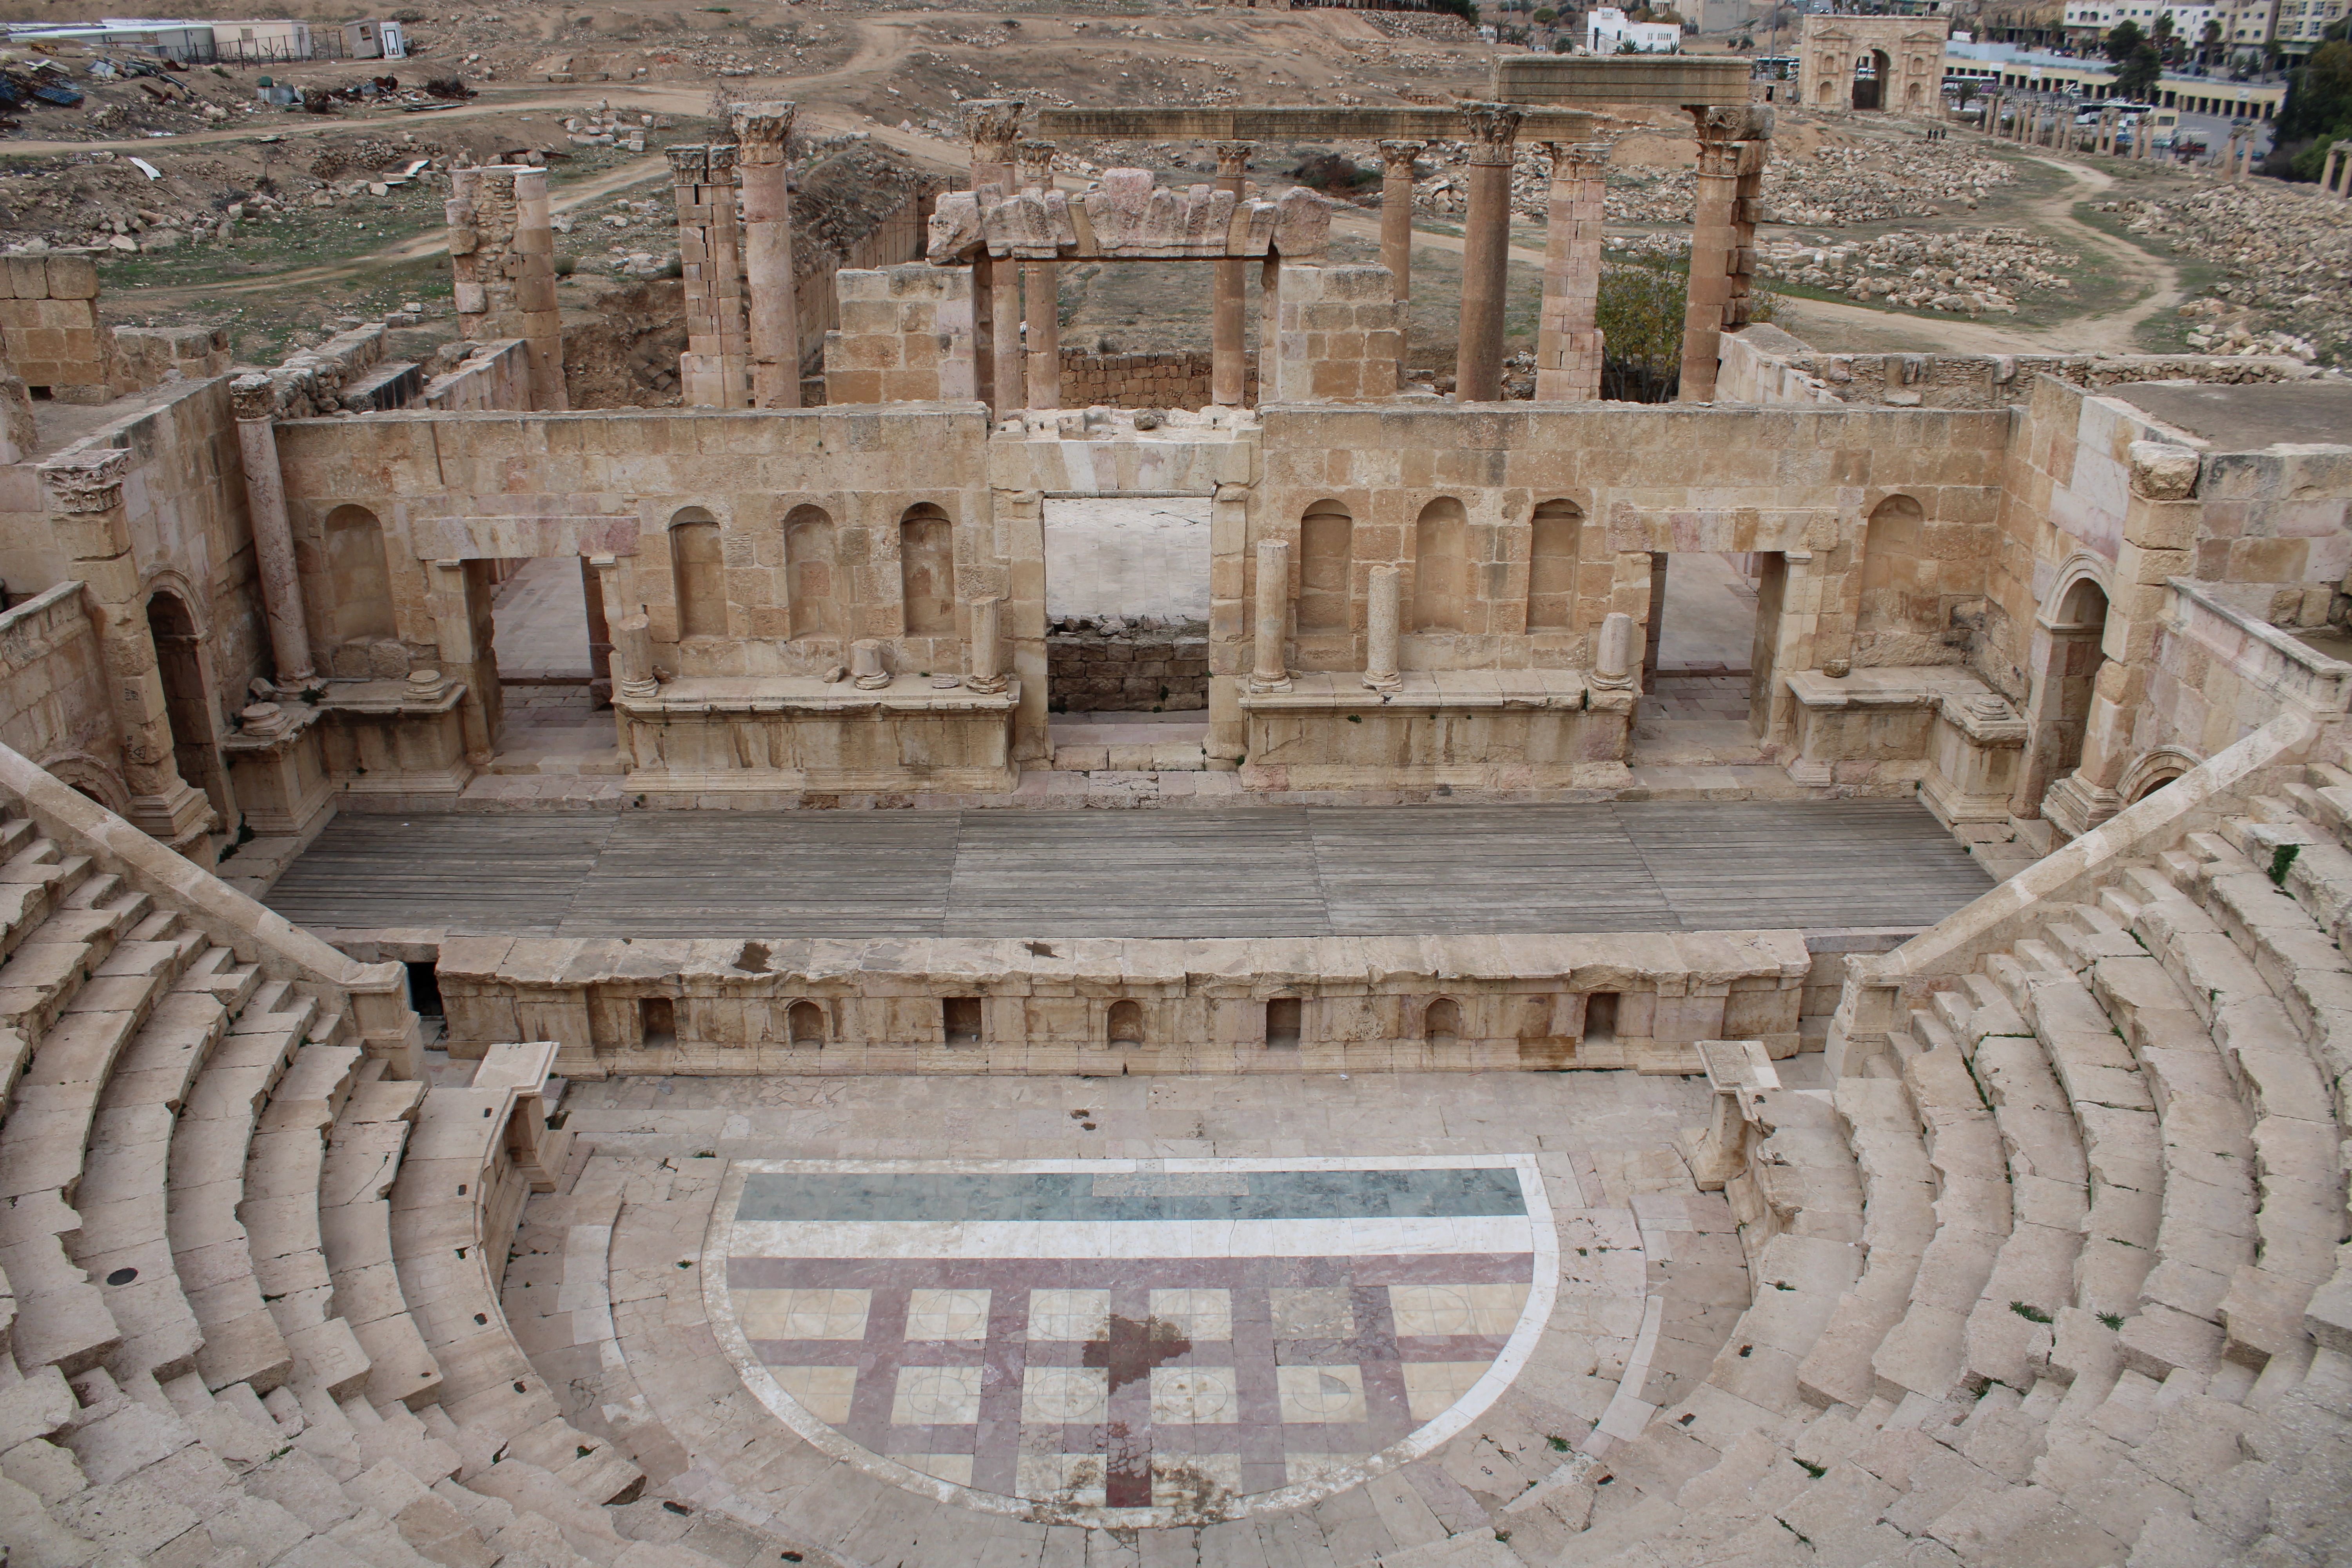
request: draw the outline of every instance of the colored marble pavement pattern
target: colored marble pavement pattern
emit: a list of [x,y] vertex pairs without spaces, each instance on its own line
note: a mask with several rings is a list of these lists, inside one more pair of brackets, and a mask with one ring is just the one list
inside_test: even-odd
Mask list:
[[1430,1451],[1485,1411],[1525,1361],[1550,1311],[1559,1263],[1552,1215],[1531,1155],[1447,1159],[881,1162],[750,1160],[736,1163],[714,1213],[705,1292],[723,1345],[761,1402],[804,1438],[904,1487],[992,1511],[1113,1527],[1168,1525],[1297,1506]]

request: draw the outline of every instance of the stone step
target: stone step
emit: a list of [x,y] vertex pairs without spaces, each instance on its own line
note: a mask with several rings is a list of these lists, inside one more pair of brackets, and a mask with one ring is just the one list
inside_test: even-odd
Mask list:
[[[511,1090],[438,1088],[427,1090],[391,1194],[391,1239],[401,1293],[444,1377],[437,1403],[458,1426],[490,1436],[512,1456],[560,1476],[590,1502],[604,1503],[642,1483],[642,1473],[603,1439],[579,1431],[562,1419],[552,1396],[513,1338],[498,1299],[498,1282],[505,1263],[507,1220],[499,1221],[494,1240],[485,1207],[503,1150]],[[468,1454],[467,1482],[480,1470]]]
[[415,1083],[368,1079],[354,1089],[331,1132],[320,1192],[320,1223],[322,1246],[334,1289],[334,1314],[348,1323],[372,1362],[366,1397],[379,1406],[420,1404],[437,1396],[441,1373],[409,1312],[392,1257],[390,1195],[425,1086]]
[[1863,1231],[1864,1268],[1842,1297],[1797,1370],[1798,1391],[1817,1405],[1862,1405],[1875,1392],[1869,1370],[1870,1357],[1900,1318],[1935,1223],[1933,1173],[1907,1092],[1898,1080],[1847,1078],[1834,1090],[1833,1106],[1850,1142],[1864,1194]]
[[110,1357],[110,1369],[118,1379],[144,1372],[165,1383],[192,1371],[203,1335],[173,1265],[168,1226],[167,1183],[171,1138],[194,1081],[227,1030],[228,1014],[209,995],[176,992],[166,996],[144,1023],[105,1086],[77,1205],[84,1224],[73,1258],[100,1286],[126,1342]]
[[198,954],[183,972],[173,989],[179,992],[199,992],[211,996],[233,1016],[245,1010],[262,978],[257,964],[239,964],[232,950],[216,946]]
[[236,1212],[244,1194],[247,1159],[259,1114],[299,1044],[300,1014],[268,1015],[249,1006],[236,1020],[197,1080],[173,1142],[171,1166],[171,1233],[174,1259],[207,1341],[197,1365],[212,1388],[242,1381],[265,1393],[280,1385],[293,1368],[291,1353],[255,1281],[255,1260],[249,1237]]
[[121,932],[121,916],[101,910],[62,909],[52,911],[0,966],[0,1027],[16,1027],[31,1039],[50,1029],[80,989],[110,959]]

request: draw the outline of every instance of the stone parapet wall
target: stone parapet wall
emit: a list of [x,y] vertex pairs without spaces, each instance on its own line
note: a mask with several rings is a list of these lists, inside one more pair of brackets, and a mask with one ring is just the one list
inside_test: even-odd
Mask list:
[[453,369],[425,383],[421,401],[427,408],[450,413],[523,409],[529,405],[530,369],[524,340],[516,338],[476,345],[468,356]]
[[121,372],[129,381],[140,387],[153,386],[173,377],[194,381],[226,374],[232,360],[230,335],[226,326],[114,329],[114,342]]
[[1163,623],[1155,621],[1097,623],[1090,620],[1066,619],[1052,623],[1046,638],[1051,707],[1063,711],[1204,710],[1208,701],[1208,629],[1205,622]]
[[[1665,1073],[1700,1071],[1695,1042],[1721,1037],[1761,1039],[1777,1058],[1798,1050],[1801,1001],[1814,963],[1799,931],[1561,936],[1160,941],[545,941],[499,937],[444,939],[436,968],[454,1057],[479,1057],[493,1045],[542,1037],[562,1043],[556,1070],[571,1079],[646,1074],[1057,1074],[1444,1071],[1624,1068]],[[1605,995],[1615,1024],[1587,1026],[1593,997]]]
[[[1061,353],[1061,395],[1065,407],[1108,405],[1118,407],[1203,409],[1213,402],[1213,354],[1204,351],[1111,354],[1066,347]],[[1245,402],[1255,403],[1259,383],[1254,360],[1245,374]]]

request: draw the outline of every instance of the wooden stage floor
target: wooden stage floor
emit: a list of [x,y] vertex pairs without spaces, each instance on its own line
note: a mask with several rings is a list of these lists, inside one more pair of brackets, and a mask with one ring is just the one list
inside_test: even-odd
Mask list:
[[1985,891],[1991,880],[1918,804],[1903,801],[1243,808],[1217,810],[538,814],[341,816],[287,871],[264,900],[298,924],[346,931],[415,928],[455,934],[690,936],[1212,937],[1590,932],[1928,926]]

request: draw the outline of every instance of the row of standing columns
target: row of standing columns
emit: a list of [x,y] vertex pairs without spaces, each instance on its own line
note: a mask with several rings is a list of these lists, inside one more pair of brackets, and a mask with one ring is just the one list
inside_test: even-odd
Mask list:
[[501,163],[453,170],[451,194],[445,205],[452,256],[453,294],[461,336],[469,342],[506,336],[522,338],[530,371],[530,406],[538,412],[567,409],[560,310],[556,297],[552,232],[545,169]]
[[[1746,324],[1758,203],[1770,127],[1748,108],[1694,108],[1700,144],[1699,193],[1680,396],[1686,402],[1712,399],[1722,333]],[[1552,166],[1536,394],[1543,401],[1577,401],[1600,395],[1604,345],[1596,318],[1603,245],[1606,143],[1547,142]],[[1513,172],[1522,110],[1509,104],[1474,102],[1460,106],[1470,146],[1455,396],[1465,403],[1501,397]],[[1017,406],[1048,409],[1060,406],[1057,265],[1050,261],[1018,262],[982,255],[976,269],[984,399],[1001,415]],[[962,104],[974,192],[1052,187],[1052,142],[1018,141],[1021,100],[972,100]],[[1215,261],[1212,334],[1213,401],[1236,406],[1245,399],[1245,259]],[[1411,298],[1413,163],[1424,142],[1384,141],[1381,244],[1400,307]],[[1217,187],[1241,195],[1253,142],[1214,142]],[[1261,345],[1274,341],[1276,258],[1265,263]]]
[[789,188],[788,142],[797,106],[772,100],[732,105],[733,142],[669,147],[679,240],[688,342],[680,362],[686,403],[724,408],[800,406],[800,342]]

